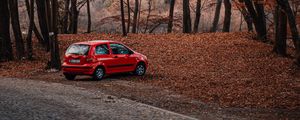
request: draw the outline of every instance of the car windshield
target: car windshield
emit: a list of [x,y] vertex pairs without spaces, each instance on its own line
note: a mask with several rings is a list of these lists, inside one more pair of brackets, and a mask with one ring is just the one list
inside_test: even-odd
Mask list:
[[67,49],[66,54],[70,54],[83,55],[87,55],[89,51],[90,46],[89,45],[81,44],[74,44],[72,45]]

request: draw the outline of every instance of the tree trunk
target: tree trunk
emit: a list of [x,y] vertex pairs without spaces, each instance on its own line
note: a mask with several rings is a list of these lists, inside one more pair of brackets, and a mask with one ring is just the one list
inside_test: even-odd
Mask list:
[[251,16],[249,19],[249,16],[244,16],[244,18],[247,24],[248,31],[253,31],[253,21],[251,20]]
[[44,41],[44,43],[43,43],[46,48],[46,52],[47,51],[51,50],[49,48],[49,28],[48,30],[49,26],[47,24],[46,7],[46,4],[44,0],[36,0],[37,9],[39,21],[40,28]]
[[257,38],[260,40],[264,40],[262,41],[266,40],[267,36],[266,35],[266,28],[265,24],[264,26],[265,22],[264,8],[263,4],[257,4],[255,5],[257,9],[256,11],[251,0],[244,0],[246,6],[248,11],[249,12],[254,24],[256,32],[257,32]]
[[69,13],[70,13],[69,8],[70,4],[70,0],[66,0],[65,2],[64,11],[63,26],[63,30],[65,34],[68,33],[68,27],[69,23],[68,25]]
[[168,28],[167,32],[170,33],[172,32],[174,17],[173,19],[174,15],[174,11],[175,1],[177,0],[170,0],[170,3],[169,16]]
[[300,65],[300,48],[299,35],[296,23],[296,19],[291,8],[289,3],[288,0],[277,0],[277,2],[279,5],[285,12],[288,18],[288,20],[291,32],[292,32],[292,37],[294,44],[296,48],[296,63],[299,67]]
[[257,13],[257,20],[260,31],[261,31],[258,37],[259,37],[260,40],[265,41],[267,40],[267,34],[266,21],[264,9],[264,4],[262,3],[255,2],[255,5],[254,3]]
[[88,26],[87,33],[90,33],[91,31],[91,19],[90,6],[90,0],[87,0],[87,7],[88,21]]
[[126,27],[125,22],[124,9],[124,5],[123,0],[120,0],[120,5],[121,11],[120,9],[121,15],[122,29],[122,34],[123,36],[127,36]]
[[151,4],[152,0],[148,0],[148,14],[146,20],[146,22],[145,27],[146,25],[144,32],[145,34],[148,28],[149,18],[150,18],[152,5]]
[[52,24],[51,31],[54,34],[51,37],[51,46],[50,44],[51,52],[51,57],[50,64],[51,62],[50,68],[54,68],[55,69],[60,70],[61,66],[61,62],[59,52],[59,48],[57,38],[57,23],[58,19],[57,21],[58,11],[58,5],[57,0],[51,0],[52,2],[52,12],[51,12],[53,16],[51,22],[52,20],[51,26]]
[[[30,23],[28,31],[28,35],[26,39],[27,43],[27,58],[30,60],[32,60],[33,53],[32,42],[32,34],[34,23],[34,0],[31,0],[30,3],[30,7],[31,5],[30,9],[30,13],[29,17],[30,19]],[[29,1],[27,0],[26,0],[27,2]]]
[[137,25],[137,20],[139,8],[139,0],[135,0],[135,8],[134,13],[133,20],[132,33],[136,33]]
[[129,33],[131,24],[131,13],[130,4],[130,0],[127,0],[127,5],[128,17],[127,30],[128,34]]
[[191,33],[191,22],[190,13],[189,4],[189,0],[183,0],[183,33]]
[[219,21],[220,13],[222,2],[222,0],[217,0],[215,14],[214,13],[214,18],[212,27],[210,31],[212,32],[216,32],[217,30],[218,25]]
[[48,27],[51,26],[52,26],[52,15],[50,3],[50,0],[45,0],[46,2],[46,9],[47,23]]
[[196,11],[195,21],[194,22],[194,26],[193,30],[195,30],[192,32],[197,33],[198,31],[200,21],[201,13],[201,0],[197,0]]
[[230,0],[224,0],[225,11],[225,15],[223,27],[223,32],[229,32],[230,31],[231,17],[231,4]]
[[13,54],[11,41],[10,36],[10,18],[8,4],[8,0],[1,0],[0,3],[0,13],[1,11],[0,18],[0,61],[14,60],[13,59]]
[[35,36],[38,40],[40,44],[43,44],[44,42],[44,40],[41,34],[36,26],[35,22],[33,25],[33,29]]
[[275,38],[275,42],[274,46],[273,51],[278,54],[284,56],[286,56],[286,46],[287,30],[287,18],[283,10],[279,9],[279,5],[278,7],[277,5],[275,14],[274,18],[276,19],[275,22],[275,31],[276,29]]
[[25,57],[25,52],[24,54],[25,49],[24,48],[24,44],[21,31],[20,28],[19,16],[18,7],[18,1],[16,0],[9,0],[10,13],[11,17],[11,21],[14,35],[16,47],[16,56],[18,60],[23,59],[21,58]]
[[136,29],[137,33],[139,33],[140,27],[140,22],[141,12],[142,8],[141,10],[142,5],[141,7],[142,0],[140,0],[139,3],[139,8],[137,22],[137,28]]
[[242,31],[243,21],[243,16],[242,12],[240,16],[240,20],[239,31],[241,32]]
[[253,31],[253,24],[252,19],[249,13],[245,7],[241,7],[240,10],[240,11],[243,16],[243,17],[247,24],[248,31]]
[[[38,40],[41,45],[42,43],[43,45],[44,41],[42,37],[35,24],[34,22],[33,25],[33,29],[34,33]],[[29,2],[29,0],[25,0],[27,13],[30,19],[31,16],[30,12],[31,6]],[[34,6],[33,7],[34,9]]]
[[76,34],[77,34],[78,20],[79,11],[77,9],[77,0],[71,0],[71,17],[69,29],[69,33]]
[[253,4],[251,0],[244,0],[245,4],[250,15],[254,24],[256,31],[256,32],[260,32],[258,28],[257,19],[257,14],[254,8]]

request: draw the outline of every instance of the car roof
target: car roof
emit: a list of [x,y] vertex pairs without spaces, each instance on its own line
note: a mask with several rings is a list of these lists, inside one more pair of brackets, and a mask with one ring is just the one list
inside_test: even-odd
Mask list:
[[73,43],[76,44],[80,44],[93,45],[103,44],[110,43],[119,43],[111,40],[91,40],[93,41],[88,41]]

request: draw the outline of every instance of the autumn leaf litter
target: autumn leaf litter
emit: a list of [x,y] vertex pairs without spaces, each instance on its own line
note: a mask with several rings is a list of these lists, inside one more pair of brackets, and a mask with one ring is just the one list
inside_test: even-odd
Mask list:
[[[127,37],[121,37],[120,35],[100,34],[59,35],[61,51],[61,55],[64,55],[64,50],[71,44],[75,42],[102,39],[119,41],[148,57],[150,66],[145,77],[124,77],[123,79],[160,87],[199,100],[209,103],[216,103],[226,107],[252,107],[300,109],[300,95],[299,72],[291,67],[293,63],[293,59],[289,58],[279,57],[271,52],[272,46],[252,39],[253,34],[249,33],[241,32],[239,33],[205,33],[192,35],[186,34],[161,34],[159,35],[131,34]],[[43,74],[47,74],[45,68],[49,54],[45,54],[40,47],[35,47],[35,59],[33,62],[25,61],[0,63],[0,67],[1,71],[0,76],[5,77],[27,77],[31,78]]]

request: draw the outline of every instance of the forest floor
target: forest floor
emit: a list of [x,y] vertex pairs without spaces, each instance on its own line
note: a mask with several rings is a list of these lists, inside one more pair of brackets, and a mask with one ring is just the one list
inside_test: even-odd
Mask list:
[[[194,34],[190,35],[186,34],[158,34],[160,35],[131,34],[127,37],[121,37],[120,35],[98,34],[59,35],[61,57],[64,55],[64,50],[73,42],[104,39],[119,41],[148,57],[150,65],[146,75],[142,77],[132,76],[127,74],[123,74],[114,76],[108,76],[106,80],[111,80],[118,79],[126,81],[127,87],[115,85],[115,83],[95,84],[94,87],[102,88],[108,90],[122,93],[127,92],[125,96],[140,100],[135,96],[145,96],[144,103],[155,104],[148,101],[145,98],[152,98],[153,92],[133,89],[135,84],[141,84],[144,86],[155,86],[156,90],[166,90],[191,99],[200,101],[207,104],[215,104],[224,108],[231,107],[244,108],[283,109],[300,111],[300,72],[297,68],[293,67],[293,51],[291,47],[288,51],[291,57],[280,57],[272,52],[272,45],[253,40],[253,34],[249,33],[241,32],[239,33],[210,33]],[[45,53],[41,47],[34,47],[34,61],[17,61],[0,63],[0,77],[10,77],[40,79],[47,79],[48,81],[65,82],[62,73],[50,73],[45,70],[49,53]],[[88,78],[79,78],[79,85]]]

